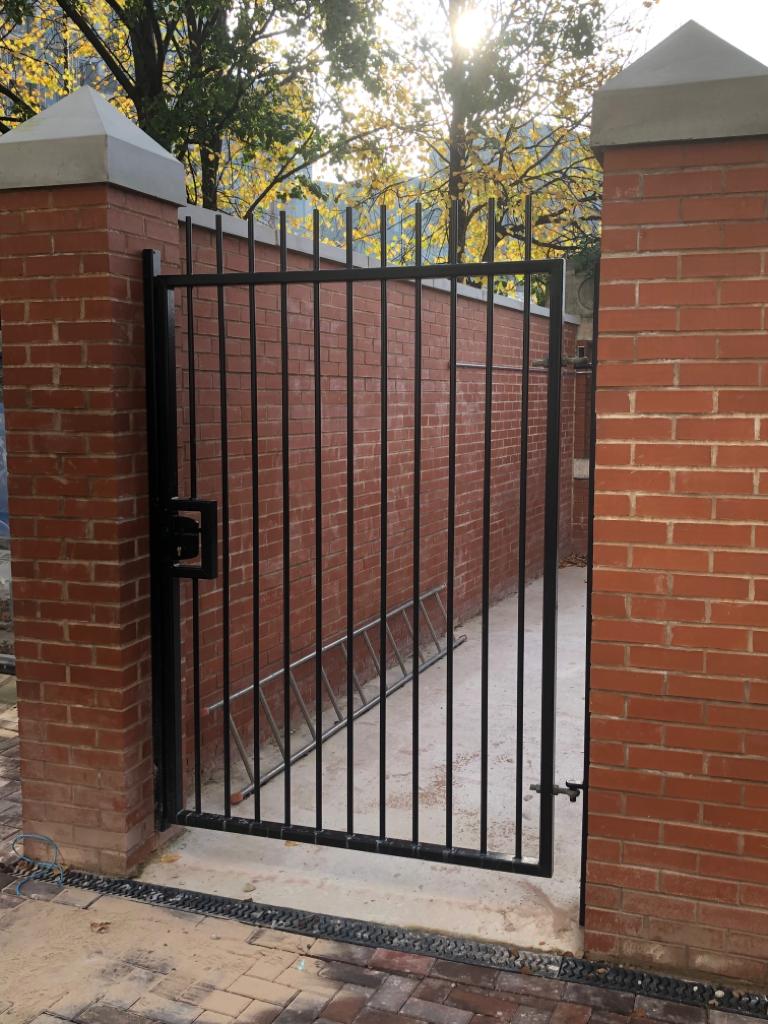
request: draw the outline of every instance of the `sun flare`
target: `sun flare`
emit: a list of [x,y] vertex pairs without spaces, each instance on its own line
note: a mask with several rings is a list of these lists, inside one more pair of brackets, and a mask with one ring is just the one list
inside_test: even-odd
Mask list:
[[468,52],[474,51],[486,39],[489,29],[489,23],[488,12],[475,7],[465,9],[456,19],[453,26],[453,36],[459,46]]

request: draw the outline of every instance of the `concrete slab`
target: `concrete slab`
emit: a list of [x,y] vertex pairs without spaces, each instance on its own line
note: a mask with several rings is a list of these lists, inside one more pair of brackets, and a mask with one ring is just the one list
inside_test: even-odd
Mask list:
[[[555,878],[546,879],[191,829],[172,845],[178,860],[160,856],[146,866],[142,879],[261,902],[515,944],[525,948],[580,952],[583,945],[577,920],[580,859],[581,806],[561,797],[556,804]],[[515,686],[517,600],[514,596],[497,603],[490,615],[489,744],[489,850],[507,853],[514,851]],[[585,609],[585,568],[568,566],[559,573],[557,781],[582,779]],[[463,626],[468,638],[455,657],[454,842],[475,847],[479,832],[481,620],[477,617]],[[420,801],[420,837],[427,841],[444,842],[445,812],[445,662],[426,671],[421,677]],[[538,798],[528,787],[537,780],[540,743],[541,580],[526,590],[526,736],[524,744],[524,856],[537,855]],[[387,721],[388,832],[408,839],[412,820],[411,686],[389,698]],[[355,723],[355,829],[376,833],[378,826],[378,712],[375,708]],[[344,731],[323,745],[325,825],[345,828],[346,737]],[[314,755],[294,766],[292,782],[293,821],[314,825]],[[261,790],[263,817],[281,821],[283,810],[283,779],[278,777]],[[204,793],[204,809],[221,811],[221,779],[213,779]],[[247,817],[253,813],[252,801],[245,801],[234,812]]]

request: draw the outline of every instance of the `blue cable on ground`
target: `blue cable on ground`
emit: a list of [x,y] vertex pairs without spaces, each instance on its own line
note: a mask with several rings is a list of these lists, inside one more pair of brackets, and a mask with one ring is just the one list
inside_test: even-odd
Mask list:
[[[22,887],[30,881],[43,880],[50,881],[62,887],[64,886],[64,872],[60,862],[60,851],[56,842],[50,837],[33,833],[21,833],[14,838],[10,848],[19,860],[32,866],[33,871],[17,883],[15,891],[17,896],[21,895]],[[38,858],[34,858],[21,851],[17,845],[27,840],[38,842],[49,848],[50,856],[48,860]]]

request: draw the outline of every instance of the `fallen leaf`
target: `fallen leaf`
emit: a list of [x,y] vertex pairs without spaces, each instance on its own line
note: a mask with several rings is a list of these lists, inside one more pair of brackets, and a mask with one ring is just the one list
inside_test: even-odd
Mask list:
[[159,859],[161,863],[172,863],[177,861],[181,859],[181,855],[178,853],[167,853],[162,855],[161,855]]
[[90,923],[90,927],[91,931],[98,933],[104,933],[109,929],[111,922],[107,921],[95,921]]

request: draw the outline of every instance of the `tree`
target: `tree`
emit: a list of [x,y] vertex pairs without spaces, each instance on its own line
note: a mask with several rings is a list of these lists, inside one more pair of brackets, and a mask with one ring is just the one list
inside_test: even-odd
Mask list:
[[356,130],[349,102],[353,87],[373,89],[380,57],[375,48],[378,0],[90,0],[1,0],[0,11],[0,130],[6,131],[56,97],[87,80],[117,100],[135,119],[139,126],[188,165],[191,196],[211,208],[230,205],[239,211],[262,202],[276,190],[301,192],[308,182],[306,172],[317,159],[342,159],[356,143],[372,139],[375,131]]
[[[394,165],[367,189],[365,173],[351,161],[347,167],[348,194],[369,206],[364,219],[373,244],[376,207],[383,200],[402,210],[417,198],[442,212],[427,223],[429,248],[446,256],[449,211],[453,200],[458,206],[458,258],[484,259],[487,248],[486,200],[496,199],[495,241],[498,254],[513,258],[520,255],[524,231],[524,203],[526,192],[534,196],[534,254],[565,255],[591,248],[599,226],[601,171],[588,145],[588,121],[593,93],[627,60],[632,26],[628,19],[611,15],[604,0],[435,0],[428,22],[419,8],[392,5],[401,44],[401,73],[409,77],[411,96],[419,100],[428,114],[418,128],[389,149],[411,154],[410,166]],[[413,225],[406,215],[402,229],[408,234]]]

